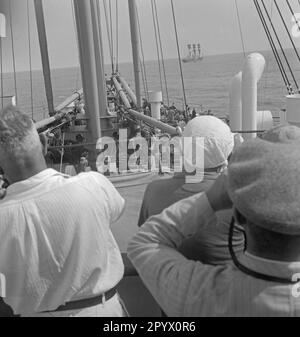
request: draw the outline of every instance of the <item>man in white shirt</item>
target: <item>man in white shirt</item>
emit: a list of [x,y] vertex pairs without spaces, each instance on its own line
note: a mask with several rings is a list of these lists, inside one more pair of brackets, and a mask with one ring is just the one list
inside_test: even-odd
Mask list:
[[0,273],[5,276],[6,285],[4,302],[13,309],[14,313],[23,316],[125,316],[125,310],[115,288],[123,276],[124,268],[120,252],[110,229],[110,224],[118,219],[124,209],[124,200],[105,176],[95,172],[83,173],[73,178],[46,167],[41,144],[38,134],[31,119],[24,113],[11,106],[0,112],[0,162],[11,185],[7,189],[5,198],[0,201]]
[[[300,270],[300,176],[299,129],[290,129],[284,140],[280,139],[280,144],[258,139],[244,143],[234,152],[228,169],[228,177],[222,174],[208,191],[177,202],[158,215],[149,218],[129,244],[128,251],[129,258],[138,271],[143,281],[164,311],[169,316],[300,316],[300,303],[298,278]],[[214,266],[187,259],[177,251],[184,239],[200,230],[205,223],[208,229],[216,223],[216,211],[233,207],[235,216],[231,224],[231,232],[236,222],[245,228],[247,240],[246,252],[237,258],[231,249],[233,264]],[[280,131],[272,138],[281,138]],[[299,138],[293,142],[288,139],[293,138]]]

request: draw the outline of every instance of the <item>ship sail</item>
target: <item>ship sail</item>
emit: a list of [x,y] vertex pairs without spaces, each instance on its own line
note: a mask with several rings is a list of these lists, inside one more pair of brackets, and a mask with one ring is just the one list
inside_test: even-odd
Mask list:
[[201,61],[203,58],[202,51],[200,43],[196,44],[187,44],[188,52],[187,56],[182,59],[182,62],[185,63]]
[[202,60],[203,58],[202,51],[200,43],[199,42],[197,46],[198,50],[197,60],[198,58],[198,60]]

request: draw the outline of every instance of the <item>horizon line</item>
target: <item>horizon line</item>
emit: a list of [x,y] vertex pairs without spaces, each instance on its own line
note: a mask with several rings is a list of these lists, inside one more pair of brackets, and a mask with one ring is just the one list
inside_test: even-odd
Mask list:
[[[226,55],[234,55],[243,54],[243,50],[239,52],[229,52],[218,54],[208,54],[204,55],[204,59],[206,57],[210,57]],[[54,67],[50,69],[52,70],[56,70],[69,69],[80,68],[80,64],[76,65],[68,66]],[[244,53],[248,54],[258,52],[272,52],[271,49],[259,49],[255,51],[247,51]],[[20,73],[29,72],[29,69],[21,69],[16,71],[16,73]],[[44,68],[41,67],[37,68],[33,68],[32,71],[34,72],[38,72],[44,70],[42,69]],[[133,62],[131,61],[123,61],[118,63],[120,64],[119,65],[129,64]],[[178,58],[176,57],[172,57],[170,58],[166,58],[165,61],[172,60],[178,60]],[[157,59],[148,59],[150,60],[145,60],[145,62],[157,62]],[[3,71],[3,74],[11,74],[14,72],[12,71]],[[107,63],[103,66],[107,67],[111,67],[111,63]],[[294,48],[286,48],[283,50],[291,50]]]

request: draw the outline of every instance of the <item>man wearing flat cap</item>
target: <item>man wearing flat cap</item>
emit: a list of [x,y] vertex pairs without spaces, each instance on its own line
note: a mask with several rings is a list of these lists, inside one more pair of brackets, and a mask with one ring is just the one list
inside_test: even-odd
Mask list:
[[[191,207],[187,207],[186,199],[171,206],[158,215],[149,218],[129,244],[128,255],[149,290],[168,316],[300,316],[300,297],[293,296],[295,276],[300,270],[300,129],[289,126],[283,126],[270,131],[261,139],[250,140],[241,145],[234,151],[228,169],[228,174],[222,174],[207,192],[198,194]],[[229,247],[232,257],[232,263],[225,265],[210,265],[197,261],[189,260],[179,253],[177,249],[185,238],[197,232],[197,221],[191,219],[198,218],[200,223],[204,218],[208,225],[215,222],[216,212],[222,209],[232,207],[234,215],[229,233]],[[247,245],[243,254],[235,256],[230,244],[233,229],[238,224],[244,227]],[[182,208],[181,213],[185,215],[180,220],[176,216],[178,208]]]

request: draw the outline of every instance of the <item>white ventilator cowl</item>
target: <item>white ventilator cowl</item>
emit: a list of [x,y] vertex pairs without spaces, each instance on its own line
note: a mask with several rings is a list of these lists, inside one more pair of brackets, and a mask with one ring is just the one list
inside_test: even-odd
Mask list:
[[[214,168],[222,165],[227,164],[227,160],[233,149],[234,145],[234,136],[227,124],[218,118],[213,116],[200,116],[191,120],[186,126],[183,135],[185,137],[203,137],[203,143],[197,144],[198,148],[194,152],[200,154],[204,149],[204,167],[202,162],[201,167],[207,168]],[[193,146],[184,148],[184,159],[185,169],[190,173],[194,167],[195,169],[196,158],[193,158]]]

